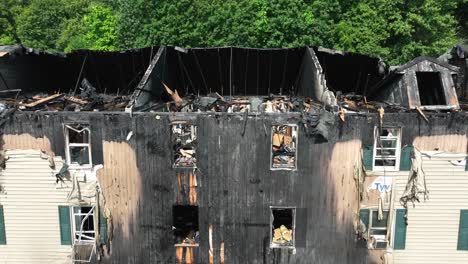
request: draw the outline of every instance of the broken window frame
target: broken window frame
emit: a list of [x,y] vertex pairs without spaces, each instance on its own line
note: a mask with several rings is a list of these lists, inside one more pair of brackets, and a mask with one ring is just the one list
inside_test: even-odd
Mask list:
[[[380,136],[380,130],[377,125],[374,129],[373,157],[372,162],[374,172],[375,171],[398,171],[400,165],[401,145],[401,141],[402,129],[399,127],[383,127],[382,130],[387,129],[392,129],[397,131],[397,135],[389,137],[389,136]],[[395,166],[380,166],[376,165],[376,160],[384,160],[382,161],[391,160],[395,160]],[[390,147],[385,147],[381,146],[382,139],[384,141],[396,140],[396,145],[394,148]],[[395,150],[395,155],[383,155],[377,156],[378,150]]]
[[[385,223],[385,227],[373,227],[373,214],[378,214],[378,208],[369,208],[369,226],[367,232],[367,236],[368,238],[373,237],[376,239],[382,240],[386,240],[387,239],[388,229],[388,221],[390,221],[389,216],[390,218],[390,210],[386,209],[382,209],[384,216],[386,213],[387,217],[387,222]],[[372,231],[381,231],[384,230],[386,234],[372,234]]]
[[[69,124],[64,124],[65,144],[66,152],[65,150],[66,157],[66,161],[70,168],[88,168],[92,167],[92,162],[91,139],[91,131],[88,124],[83,124],[71,123]],[[74,147],[87,148],[89,163],[87,164],[82,164],[72,163],[71,158],[71,148],[73,148]],[[70,138],[69,133],[70,130],[73,130],[77,132],[86,130],[88,133],[88,143],[76,143],[70,142]],[[80,131],[72,126],[81,126],[83,127]]]
[[[445,107],[448,105],[447,101],[447,96],[445,92],[445,88],[442,77],[442,73],[437,71],[436,72],[428,71],[415,71],[416,80],[418,91],[419,96],[418,98],[421,109],[425,109],[426,107],[430,108],[431,106],[440,107]],[[428,91],[424,91],[422,87],[424,83],[420,81],[422,75],[428,75],[430,74],[437,75],[438,82],[440,91],[430,91],[434,95],[443,97],[438,99],[444,101],[436,104],[423,104],[423,97],[422,97],[424,93],[428,93]],[[434,88],[436,87],[431,87]]]
[[175,142],[176,137],[174,131],[174,126],[181,125],[185,126],[189,126],[191,127],[190,131],[192,138],[196,141],[198,141],[198,127],[195,125],[185,121],[175,121],[177,122],[172,122],[170,126],[171,131],[171,136],[172,158],[172,167],[175,168],[197,168],[197,146],[196,142],[192,149],[194,157],[194,161],[192,166],[188,166],[178,165],[176,163],[177,159],[176,158],[176,153],[177,155],[175,148],[176,140]]
[[[282,248],[295,249],[295,244],[296,236],[295,232],[296,226],[296,220],[297,208],[294,206],[270,206],[270,223],[269,228],[270,228],[269,232],[270,240],[270,248]],[[275,210],[292,210],[292,241],[291,245],[284,245],[273,243],[273,236],[274,228],[273,224],[274,220],[274,216],[273,211]]]
[[[270,129],[271,133],[270,138],[270,170],[290,170],[294,171],[297,170],[298,148],[298,125],[289,123],[287,124],[273,124]],[[279,126],[288,126],[293,127],[296,133],[296,135],[293,141],[295,145],[294,158],[294,167],[284,166],[275,167],[274,160],[274,153],[273,149],[274,145],[273,146],[274,136],[274,128]]]
[[[73,244],[82,244],[95,243],[96,239],[96,230],[97,228],[95,219],[95,205],[82,205],[78,206],[70,206],[70,215],[72,226]],[[84,221],[90,218],[91,216],[92,218],[94,230],[92,231],[83,231]],[[84,207],[91,207],[88,213],[80,213],[82,212],[75,213],[75,207],[80,209]],[[85,218],[81,219],[81,223],[76,223],[76,216],[85,216]],[[90,236],[85,234],[93,234],[93,237]]]
[[[174,247],[197,247],[199,246],[199,242],[197,242],[197,238],[196,237],[198,231],[198,241],[200,238],[200,223],[199,221],[200,217],[199,206],[197,205],[184,205],[176,204],[178,205],[173,205],[172,210],[173,225],[173,229]],[[182,241],[181,243],[177,243],[176,240],[177,236],[175,232],[176,228],[174,220],[175,220],[175,207],[185,207],[183,206],[191,207],[195,207],[197,212],[197,220],[196,218],[197,223],[196,224],[198,228],[198,230],[194,230],[195,232],[194,243],[187,243]]]

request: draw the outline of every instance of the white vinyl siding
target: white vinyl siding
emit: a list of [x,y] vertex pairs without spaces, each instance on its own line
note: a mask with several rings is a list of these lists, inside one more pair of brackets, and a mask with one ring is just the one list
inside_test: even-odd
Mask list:
[[4,211],[7,245],[0,245],[0,264],[9,263],[45,263],[49,264],[60,263],[71,263],[70,258],[72,251],[72,246],[61,245],[58,206],[65,205],[72,185],[70,181],[66,181],[66,185],[56,183],[55,173],[59,171],[63,164],[60,158],[55,158],[55,170],[51,169],[48,157],[37,150],[17,150],[5,152],[8,157],[5,170],[0,171],[0,184],[4,188],[4,192],[0,193],[0,202],[3,206]]
[[[426,181],[429,192],[429,200],[416,203],[414,209],[411,203],[408,204],[408,223],[406,237],[406,248],[403,250],[397,250],[393,251],[394,264],[439,264],[443,263],[458,264],[464,264],[468,263],[468,251],[457,251],[457,245],[460,216],[460,209],[464,209],[468,208],[468,173],[463,166],[452,165],[451,161],[460,160],[465,158],[467,154],[451,154],[449,153],[423,152],[423,168],[426,173]],[[408,173],[399,173],[396,177],[396,183],[397,197],[400,197],[405,188],[408,176]]]

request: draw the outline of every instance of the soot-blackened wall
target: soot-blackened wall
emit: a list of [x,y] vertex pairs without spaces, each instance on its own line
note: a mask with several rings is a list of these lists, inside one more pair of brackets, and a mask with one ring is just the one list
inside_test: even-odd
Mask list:
[[[92,126],[93,143],[102,154],[92,161],[103,163],[105,168],[97,175],[113,219],[113,234],[109,256],[103,259],[105,263],[212,263],[322,263],[376,263],[369,255],[368,251],[356,243],[354,227],[357,208],[356,191],[353,175],[353,167],[359,157],[361,144],[372,140],[373,127],[378,124],[378,116],[373,114],[348,115],[345,122],[338,122],[332,127],[328,143],[316,144],[300,128],[298,138],[298,169],[294,171],[270,171],[270,128],[272,124],[291,123],[301,123],[301,117],[299,113],[262,115],[192,113],[186,114],[167,114],[148,113],[131,115],[123,113],[109,114],[97,113],[16,113],[6,124],[3,133],[7,135],[28,133],[36,137],[48,137],[55,155],[63,155],[61,123],[65,121],[88,121]],[[410,144],[417,136],[432,135],[466,134],[467,122],[465,113],[429,115],[430,125],[414,113],[385,114],[383,124],[395,124],[403,126],[403,144]],[[173,169],[170,134],[170,122],[185,120],[198,126],[197,169]],[[174,247],[172,224],[172,209],[175,204],[198,205],[199,212],[200,246],[195,248],[183,250]],[[269,249],[270,226],[270,206],[296,206],[296,249]],[[134,134],[126,141],[130,130]]]

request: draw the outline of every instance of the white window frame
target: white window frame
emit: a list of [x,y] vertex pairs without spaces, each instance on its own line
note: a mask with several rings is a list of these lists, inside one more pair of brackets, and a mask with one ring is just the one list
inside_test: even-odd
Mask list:
[[[269,227],[270,227],[269,231],[270,241],[270,248],[284,248],[295,249],[296,231],[295,233],[296,227],[296,217],[297,211],[296,213],[297,208],[293,206],[270,206],[270,223]],[[276,210],[285,210],[283,209],[288,209],[292,210],[293,215],[292,232],[292,245],[282,245],[273,243],[273,224],[274,218],[273,211]]]
[[[401,143],[402,129],[399,127],[383,127],[383,129],[395,129],[398,131],[398,135],[391,137],[384,136],[386,137],[384,137],[380,136],[380,131],[379,127],[376,126],[374,129],[374,133],[373,156],[373,160],[372,158],[373,166],[373,170],[376,171],[399,171],[400,163],[401,147]],[[382,156],[377,157],[377,150],[379,149],[394,149],[395,151],[395,166],[376,166],[376,159],[382,160],[386,159]],[[389,139],[395,139],[397,140],[395,148],[380,148],[378,145],[382,138]]]
[[[290,170],[294,171],[297,170],[298,156],[298,138],[299,140],[298,133],[298,125],[289,123],[287,124],[274,124],[271,126],[270,133],[270,170],[274,171],[277,170]],[[276,126],[289,126],[294,127],[296,132],[295,145],[296,145],[295,150],[295,154],[294,167],[274,167],[273,160],[273,135],[274,137],[273,128]]]
[[[66,151],[65,150],[66,157],[66,161],[70,168],[91,168],[92,166],[92,161],[91,140],[91,131],[89,127],[85,124],[64,124],[65,143]],[[71,147],[87,147],[88,150],[89,164],[77,164],[71,163],[71,159],[70,150]],[[69,140],[70,140],[69,135],[69,130],[80,131],[84,131],[85,129],[88,133],[88,143],[70,143]],[[84,126],[84,128],[80,130],[76,130],[73,126],[79,125]]]
[[[81,206],[72,206],[70,207],[72,228],[73,244],[95,243],[96,239],[96,227],[97,229],[95,216],[96,218],[95,211],[95,205],[83,205]],[[78,231],[83,229],[81,225],[84,223],[76,223],[75,215],[76,216],[92,216],[93,218],[94,231]],[[75,213],[75,208],[81,208],[84,207],[91,207],[91,209],[89,213]],[[90,237],[85,234],[93,234],[94,236],[95,237]],[[77,236],[79,236],[79,239],[77,239]]]
[[[370,213],[369,214],[369,226],[367,231],[368,233],[368,238],[370,238],[372,236],[377,239],[386,239],[388,232],[389,232],[388,227],[388,222],[387,225],[384,227],[372,227],[373,225],[372,221],[373,217],[372,218],[373,214],[374,213],[378,214],[378,208],[369,208]],[[385,230],[387,234],[383,235],[371,235],[371,230]],[[381,210],[385,213],[386,211],[387,213],[387,221],[390,221],[389,217],[390,215],[390,210],[386,209]]]

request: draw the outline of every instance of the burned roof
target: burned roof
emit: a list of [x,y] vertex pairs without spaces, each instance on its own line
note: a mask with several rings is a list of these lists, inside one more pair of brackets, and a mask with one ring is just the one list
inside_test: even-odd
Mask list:
[[370,102],[364,96],[377,91],[379,86],[392,82],[398,72],[426,60],[455,72],[456,67],[429,57],[420,57],[389,72],[389,67],[378,57],[339,51],[318,47],[302,47],[283,49],[264,49],[231,47],[211,48],[151,47],[112,52],[80,50],[69,53],[50,53],[15,45],[0,47],[0,87],[0,98],[4,104],[18,107],[23,110],[68,111],[132,111],[241,112],[253,111],[268,112],[302,112],[324,107],[333,111],[375,111],[381,107],[402,111],[406,106],[397,102]]
[[397,67],[394,71],[395,73],[401,72],[423,61],[429,61],[433,63],[437,64],[450,70],[450,71],[457,72],[458,72],[459,68],[453,65],[449,64],[445,62],[431,57],[425,56],[420,56],[405,64]]

